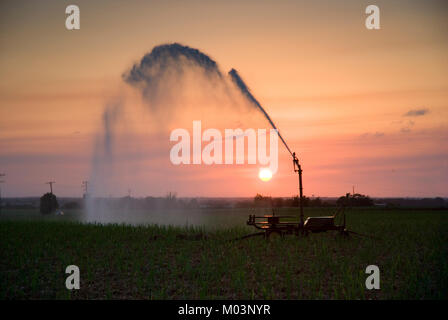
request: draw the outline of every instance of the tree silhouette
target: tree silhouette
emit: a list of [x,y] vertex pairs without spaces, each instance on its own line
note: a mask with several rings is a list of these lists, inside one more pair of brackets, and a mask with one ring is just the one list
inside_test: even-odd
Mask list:
[[52,193],[45,193],[40,199],[40,212],[43,214],[49,214],[55,211],[55,210],[59,208],[59,205],[56,196]]
[[341,196],[337,201],[337,205],[340,206],[352,206],[356,207],[367,206],[373,206],[374,204],[373,200],[369,197],[365,195],[359,194],[353,194],[355,195],[351,195]]

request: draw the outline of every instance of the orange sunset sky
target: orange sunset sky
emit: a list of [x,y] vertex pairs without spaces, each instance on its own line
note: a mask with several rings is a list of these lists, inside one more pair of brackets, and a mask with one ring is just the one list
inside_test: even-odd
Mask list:
[[[103,111],[109,100],[125,97],[126,110],[117,133],[121,146],[116,151],[116,170],[106,173],[107,181],[97,191],[98,195],[125,196],[130,188],[133,196],[161,196],[172,190],[180,196],[253,196],[257,193],[275,196],[291,196],[297,192],[297,175],[293,174],[290,156],[279,141],[279,170],[268,183],[258,180],[259,165],[174,166],[169,159],[169,130],[189,122],[159,121],[156,126],[138,93],[122,81],[122,74],[157,45],[177,42],[200,50],[216,61],[223,72],[236,68],[257,98],[274,120],[291,148],[297,152],[304,170],[304,186],[306,196],[340,196],[352,190],[375,197],[411,196],[420,197],[448,196],[448,4],[444,1],[397,0],[393,1],[243,1],[16,1],[0,2],[0,173],[5,173],[2,196],[41,196],[48,188],[46,181],[55,180],[55,193],[59,196],[81,196],[81,182],[92,178],[95,144],[101,132]],[[69,31],[65,28],[65,7],[75,3],[80,7],[81,29]],[[368,30],[365,26],[365,7],[375,3],[381,10],[381,30]],[[262,123],[254,113],[241,112],[231,124],[239,123],[243,129]],[[190,118],[207,122],[217,114],[192,113]],[[265,120],[261,126],[269,128]]]

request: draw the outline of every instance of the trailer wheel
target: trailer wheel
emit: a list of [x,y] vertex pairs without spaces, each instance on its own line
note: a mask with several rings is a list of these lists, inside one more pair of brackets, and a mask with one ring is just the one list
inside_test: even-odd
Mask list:
[[278,239],[283,238],[283,234],[279,231],[270,231],[267,235],[268,240],[274,240]]

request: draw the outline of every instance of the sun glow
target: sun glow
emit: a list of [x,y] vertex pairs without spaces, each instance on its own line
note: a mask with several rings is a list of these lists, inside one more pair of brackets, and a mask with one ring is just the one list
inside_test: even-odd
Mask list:
[[259,174],[259,178],[263,181],[269,181],[272,177],[272,172],[268,169],[264,168],[266,169],[260,169]]

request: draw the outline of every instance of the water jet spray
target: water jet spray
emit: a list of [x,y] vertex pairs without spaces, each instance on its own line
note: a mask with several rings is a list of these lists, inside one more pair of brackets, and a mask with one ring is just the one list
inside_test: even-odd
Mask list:
[[235,69],[231,69],[229,73],[232,80],[241,91],[249,100],[253,104],[261,111],[274,129],[277,130],[279,136],[284,145],[293,158],[293,162],[294,172],[297,172],[299,176],[299,192],[300,224],[302,225],[304,224],[303,201],[303,196],[302,173],[303,171],[300,164],[295,152],[292,152],[273,121],[270,117],[266,111],[251,93],[249,89]]

